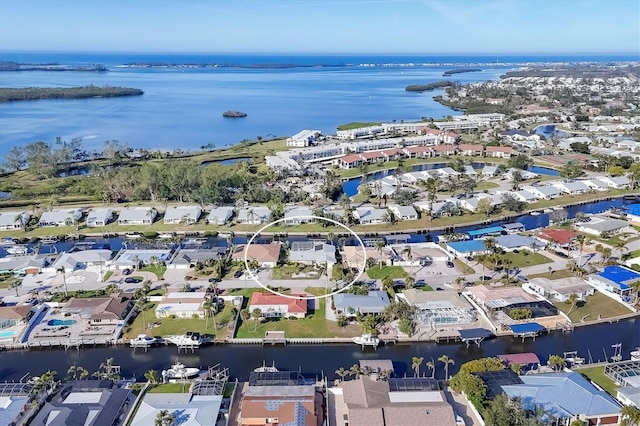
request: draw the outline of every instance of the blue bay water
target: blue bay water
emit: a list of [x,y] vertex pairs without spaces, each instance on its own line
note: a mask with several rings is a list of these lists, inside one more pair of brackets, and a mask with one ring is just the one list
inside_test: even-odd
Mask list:
[[[198,55],[100,54],[24,54],[0,52],[0,60],[12,60],[24,63],[105,64],[111,68],[108,73],[74,72],[0,72],[0,87],[68,87],[86,85],[135,87],[144,90],[143,96],[102,99],[25,101],[0,104],[0,156],[12,147],[40,140],[52,143],[58,135],[64,139],[81,137],[89,151],[100,150],[104,141],[114,139],[129,143],[130,147],[193,150],[207,144],[222,147],[258,137],[287,136],[305,128],[319,129],[326,134],[334,133],[337,125],[354,121],[418,120],[422,117],[442,117],[454,113],[431,99],[442,90],[422,94],[406,92],[403,88],[410,84],[422,84],[445,79],[469,83],[497,78],[515,65],[487,65],[479,72],[443,77],[443,71],[472,63],[491,63],[498,58],[501,63],[546,61],[599,60],[593,57],[504,57],[438,56],[428,57],[408,56]],[[195,63],[215,63],[240,66],[205,69],[148,69],[119,67],[134,62]],[[297,64],[305,67],[272,69],[240,67],[254,64]],[[236,119],[222,118],[225,110],[239,110],[249,114],[246,118]],[[623,60],[628,58],[607,57],[600,60]]]

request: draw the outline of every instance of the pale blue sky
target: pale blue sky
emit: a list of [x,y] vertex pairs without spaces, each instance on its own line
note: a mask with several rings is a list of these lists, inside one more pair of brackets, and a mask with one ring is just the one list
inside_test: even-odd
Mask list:
[[0,50],[37,51],[95,51],[254,53],[450,53],[638,53],[640,49],[640,0],[368,0],[154,0],[117,1],[113,0],[0,0]]

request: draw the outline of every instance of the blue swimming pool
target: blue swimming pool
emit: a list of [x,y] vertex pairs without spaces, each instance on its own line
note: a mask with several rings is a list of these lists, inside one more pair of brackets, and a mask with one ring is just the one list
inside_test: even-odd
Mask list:
[[53,326],[69,326],[74,324],[78,322],[75,320],[59,320],[55,319],[53,320],[49,320],[46,325]]
[[7,338],[11,338],[17,335],[17,332],[14,330],[10,330],[6,331],[0,331],[0,339]]

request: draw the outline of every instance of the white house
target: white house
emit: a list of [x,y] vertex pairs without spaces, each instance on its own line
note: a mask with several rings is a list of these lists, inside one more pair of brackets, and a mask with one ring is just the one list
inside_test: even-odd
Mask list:
[[603,233],[610,234],[614,234],[622,232],[629,231],[631,225],[629,221],[602,216],[595,216],[588,216],[589,221],[577,222],[574,225],[577,231],[578,231],[598,236]]
[[296,134],[286,139],[287,146],[298,147],[305,147],[315,142],[321,133],[319,130],[302,130]]
[[39,220],[39,226],[42,227],[65,226],[71,226],[75,221],[79,221],[83,215],[83,209],[76,208],[78,209],[61,209],[50,211],[44,212],[41,216]]
[[107,249],[97,249],[93,250],[81,250],[69,253],[65,252],[59,255],[52,264],[42,269],[46,272],[54,273],[63,267],[66,271],[74,271],[80,269],[84,269],[89,266],[105,266],[112,256],[111,250]]
[[26,212],[5,212],[0,214],[0,231],[12,230],[16,229],[20,229],[27,225],[30,218],[30,214]]
[[212,225],[222,225],[229,221],[233,216],[233,208],[228,206],[223,206],[212,209],[207,219],[208,223]]
[[569,182],[556,182],[551,184],[556,188],[563,192],[563,193],[575,195],[576,194],[581,194],[589,192],[591,189],[586,184],[581,181],[571,181]]
[[93,209],[88,213],[87,222],[87,227],[102,227],[108,224],[113,218],[113,213],[111,209],[107,208],[102,208],[100,209]]
[[389,212],[385,209],[381,209],[370,207],[358,207],[353,213],[354,218],[358,220],[362,224],[377,224],[384,223],[385,219]]
[[244,208],[239,210],[237,218],[237,222],[241,224],[252,224],[257,225],[266,223],[270,220],[271,212],[269,208],[257,206],[255,207]]
[[311,209],[307,207],[298,207],[292,207],[285,210],[284,215],[285,223],[290,225],[293,224],[311,223],[317,220],[311,217],[313,214]]
[[590,179],[586,179],[581,181],[592,189],[598,191],[608,191],[609,189],[609,185],[602,180],[598,178],[594,178]]
[[206,299],[206,292],[171,292],[160,301],[155,310],[155,316],[158,318],[166,318],[173,314],[177,318],[191,318],[195,315],[201,318],[204,318],[205,313],[203,305]]
[[336,249],[334,245],[323,243],[315,243],[310,241],[306,242],[293,242],[289,254],[289,260],[292,262],[298,262],[303,264],[314,265],[326,264],[329,269],[336,261]]
[[120,211],[118,219],[118,225],[149,225],[153,223],[157,215],[157,211],[153,208],[149,207],[127,207]]
[[405,206],[397,205],[393,204],[388,207],[397,219],[404,220],[418,220],[418,214],[413,206]]
[[579,300],[586,300],[587,297],[595,293],[595,288],[582,279],[575,277],[567,277],[569,278],[556,279],[552,280],[545,278],[533,278],[528,281],[527,286],[532,290],[548,299],[552,299],[562,302],[567,301],[572,294],[576,294]]
[[509,194],[516,198],[517,200],[528,203],[532,203],[537,201],[538,197],[531,192],[525,189],[518,191],[497,191],[497,193],[501,195],[505,194]]
[[202,213],[202,209],[198,206],[169,206],[165,212],[164,218],[163,220],[165,224],[193,224],[197,223]]
[[600,179],[607,184],[610,188],[621,189],[625,189],[630,187],[630,179],[626,176],[617,176],[613,177],[601,177]]
[[[252,293],[248,308],[249,313],[259,309],[263,318],[272,318],[289,317],[304,318],[307,313],[307,300],[290,298],[268,292],[256,292]],[[294,293],[290,296],[297,296]]]
[[548,200],[560,196],[561,194],[559,190],[553,186],[549,185],[540,185],[538,186],[523,186],[522,189],[527,191],[535,196],[539,199],[544,199]]

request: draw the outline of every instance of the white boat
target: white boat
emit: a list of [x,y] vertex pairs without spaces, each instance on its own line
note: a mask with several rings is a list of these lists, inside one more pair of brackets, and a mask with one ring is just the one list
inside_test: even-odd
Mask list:
[[633,351],[630,352],[631,360],[634,361],[640,361],[640,346]]
[[15,245],[6,249],[7,253],[12,254],[27,254],[28,252],[28,247],[25,245]]
[[544,209],[543,210],[544,213],[549,213],[553,212],[553,210],[548,208],[546,208]]
[[9,237],[5,237],[5,238],[0,239],[0,246],[11,246],[15,245],[15,241],[14,239]]
[[190,346],[188,347],[196,346],[200,346],[202,340],[200,334],[196,332],[187,332],[185,335],[171,336],[165,338],[165,340],[169,342],[178,346]]
[[158,235],[159,240],[160,239],[169,239],[174,238],[174,234],[172,233],[162,233]]
[[138,239],[143,237],[143,235],[142,234],[134,233],[127,233],[126,235],[125,233],[125,238],[130,239]]
[[198,368],[187,367],[183,364],[179,362],[174,363],[169,370],[162,370],[161,374],[164,380],[165,381],[180,380],[184,380],[189,379],[195,377],[200,373],[200,369]]
[[260,373],[265,372],[276,372],[280,371],[275,367],[275,360],[272,365],[273,366],[266,366],[265,362],[263,360],[263,365],[260,367],[254,369],[254,372]]
[[47,237],[43,237],[43,238],[41,241],[42,244],[54,244],[60,241],[59,240],[56,236],[45,236]]
[[135,338],[131,340],[130,341],[130,347],[136,348],[139,347],[145,348],[155,344],[159,343],[159,339],[144,334],[140,334]]
[[380,339],[376,337],[371,334],[364,334],[361,336],[351,338],[353,342],[364,347],[365,346],[371,346],[376,347],[380,344]]
[[529,213],[531,216],[539,216],[541,213],[538,211],[533,211]]

